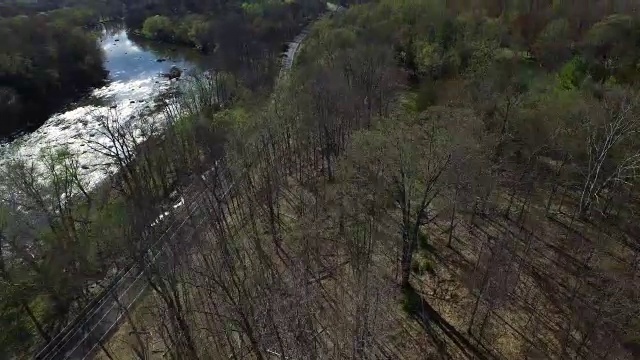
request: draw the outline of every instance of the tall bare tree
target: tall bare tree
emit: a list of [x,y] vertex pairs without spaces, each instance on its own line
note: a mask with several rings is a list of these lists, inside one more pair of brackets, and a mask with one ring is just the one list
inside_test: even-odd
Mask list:
[[583,173],[583,183],[580,198],[578,212],[581,216],[587,215],[592,209],[594,203],[598,201],[603,190],[617,183],[625,183],[637,177],[640,164],[640,149],[637,145],[637,136],[640,129],[640,123],[637,118],[638,104],[638,96],[634,91],[625,89],[617,89],[606,93],[601,105],[595,105],[586,116],[584,122],[584,129],[586,136],[586,163]]

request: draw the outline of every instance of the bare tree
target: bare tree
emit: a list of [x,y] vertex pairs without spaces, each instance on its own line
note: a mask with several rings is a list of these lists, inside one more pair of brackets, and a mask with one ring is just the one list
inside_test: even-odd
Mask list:
[[[12,256],[6,252],[12,247],[6,243],[6,237],[4,231],[6,227],[7,215],[4,210],[0,207],[0,280],[3,284],[3,288],[2,297],[7,306],[16,306],[22,309],[27,315],[44,341],[50,341],[51,337],[40,319],[35,314],[30,303],[30,293],[29,289],[33,287],[23,281],[14,281],[12,271],[15,266],[10,266],[17,261],[17,256]],[[24,278],[24,273],[20,277]]]
[[634,143],[640,124],[637,119],[637,110],[638,102],[636,94],[623,89],[622,93],[615,93],[611,92],[605,95],[601,108],[592,109],[584,121],[584,128],[586,135],[586,150],[587,162],[583,174],[583,183],[579,203],[578,214],[582,216],[587,215],[592,209],[594,202],[598,202],[601,193],[605,189],[618,182],[626,182],[636,177],[638,168],[640,164],[640,150]]
[[445,173],[448,169],[452,158],[452,145],[457,143],[443,125],[454,114],[438,111],[434,111],[416,120],[408,121],[397,118],[382,125],[373,131],[360,134],[354,141],[354,148],[347,158],[356,172],[356,179],[371,190],[370,197],[383,196],[394,202],[400,214],[399,226],[402,239],[400,264],[402,272],[401,282],[402,286],[408,286],[412,259],[417,246],[417,240],[422,227],[432,221],[438,211],[432,207],[433,201],[440,195],[447,184]]

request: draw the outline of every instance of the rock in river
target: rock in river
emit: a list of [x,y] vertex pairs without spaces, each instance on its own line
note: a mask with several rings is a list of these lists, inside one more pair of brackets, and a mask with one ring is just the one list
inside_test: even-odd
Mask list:
[[181,76],[182,72],[178,67],[174,66],[173,65],[169,72],[170,77],[173,78],[178,78]]
[[164,73],[163,76],[171,80],[176,79],[177,79],[181,76],[182,72],[182,70],[176,66],[172,66],[168,73]]

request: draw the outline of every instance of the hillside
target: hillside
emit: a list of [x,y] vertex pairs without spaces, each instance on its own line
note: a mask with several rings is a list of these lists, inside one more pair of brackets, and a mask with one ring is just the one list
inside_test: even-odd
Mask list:
[[[315,22],[300,47],[291,71],[279,79],[272,93],[264,96],[231,74],[196,78],[194,85],[166,109],[169,127],[162,135],[141,146],[132,146],[127,128],[113,119],[110,128],[114,163],[121,164],[118,193],[120,218],[105,227],[118,230],[118,241],[100,243],[102,254],[70,241],[54,243],[53,249],[81,249],[69,256],[69,268],[81,272],[88,253],[101,259],[124,259],[140,268],[148,289],[132,307],[122,311],[121,329],[92,350],[99,358],[254,359],[634,359],[640,357],[640,262],[637,171],[640,161],[638,76],[640,25],[634,4],[614,1],[559,2],[404,0],[383,0],[357,4]],[[161,228],[148,226],[157,217],[157,206],[175,188],[184,200],[184,208],[172,214],[171,225]],[[88,222],[66,207],[68,216],[52,216],[65,236]],[[10,184],[27,200],[31,194],[14,175]],[[24,259],[12,269],[14,275],[29,262]]]

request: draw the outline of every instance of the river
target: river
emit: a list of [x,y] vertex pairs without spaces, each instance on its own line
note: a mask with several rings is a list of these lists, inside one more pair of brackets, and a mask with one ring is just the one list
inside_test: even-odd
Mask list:
[[160,75],[175,66],[185,73],[209,68],[208,59],[201,55],[197,51],[150,42],[129,34],[123,26],[109,25],[103,29],[100,39],[100,44],[105,54],[105,68],[109,71],[108,82],[105,86],[92,91],[91,95],[75,103],[69,104],[63,112],[53,115],[39,128],[33,132],[21,135],[9,143],[0,145],[0,164],[12,158],[36,160],[43,150],[53,149],[66,147],[69,151],[77,155],[83,177],[93,186],[105,177],[107,169],[104,165],[106,159],[88,146],[88,142],[103,142],[107,140],[101,134],[99,121],[95,117],[102,115],[116,116],[121,121],[132,122],[133,126],[144,126],[139,114],[150,112],[154,106],[154,99],[162,92],[176,86],[177,81],[172,82]]

